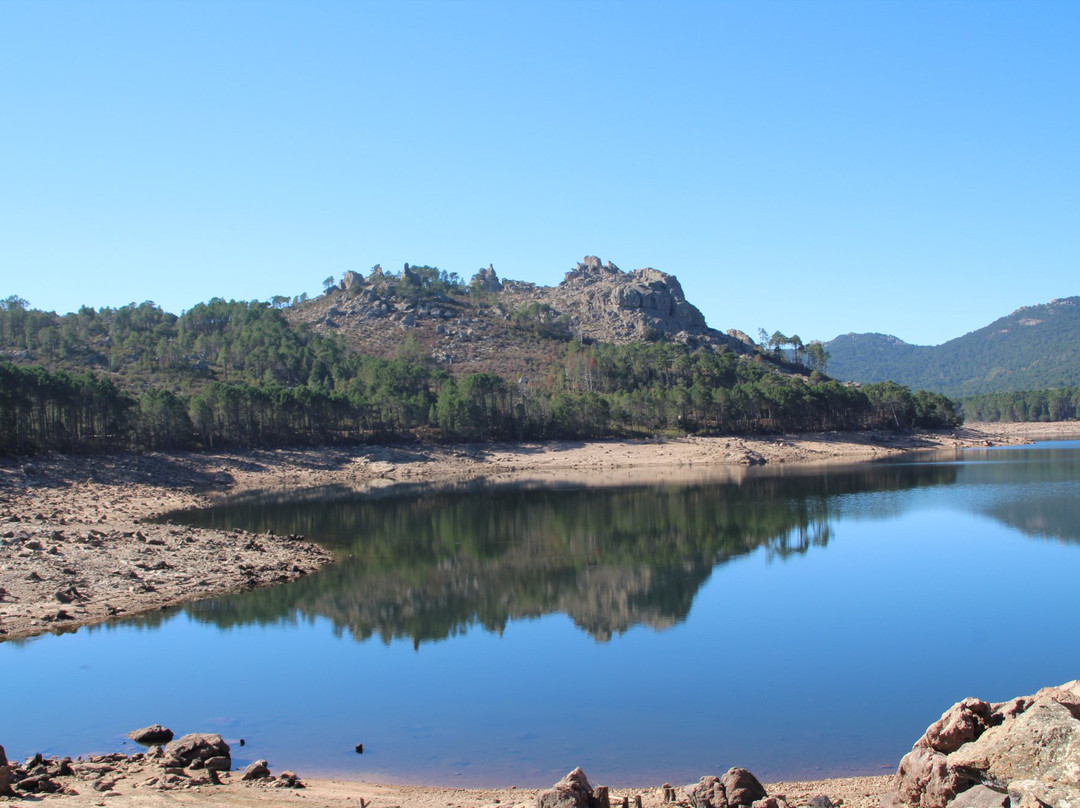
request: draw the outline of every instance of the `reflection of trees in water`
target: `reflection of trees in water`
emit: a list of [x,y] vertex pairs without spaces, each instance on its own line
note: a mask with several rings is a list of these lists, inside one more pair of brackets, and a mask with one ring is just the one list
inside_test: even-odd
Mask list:
[[1033,495],[1020,497],[995,504],[990,511],[994,518],[1010,527],[1014,528],[1028,536],[1040,538],[1052,538],[1073,543],[1080,543],[1080,491],[1075,488],[1067,495]]
[[1020,450],[989,450],[965,453],[965,459],[972,461],[960,467],[957,482],[962,485],[983,486],[1001,486],[1000,491],[987,498],[986,512],[995,519],[1029,536],[1041,538],[1053,538],[1068,542],[1080,542],[1080,452],[1048,449],[1024,449]]
[[696,594],[715,566],[760,548],[777,559],[829,543],[831,523],[847,494],[950,483],[956,470],[948,466],[903,467],[863,467],[854,471],[750,477],[738,483],[614,489],[525,490],[493,487],[481,492],[431,491],[401,499],[344,500],[298,504],[252,504],[183,514],[184,520],[203,526],[303,534],[326,542],[338,549],[339,563],[291,584],[196,603],[188,608],[197,618],[223,626],[325,616],[359,641],[377,634],[385,641],[408,636],[415,643],[449,637],[475,624],[500,633],[509,620],[562,612],[600,641],[640,624],[662,629],[684,620]]

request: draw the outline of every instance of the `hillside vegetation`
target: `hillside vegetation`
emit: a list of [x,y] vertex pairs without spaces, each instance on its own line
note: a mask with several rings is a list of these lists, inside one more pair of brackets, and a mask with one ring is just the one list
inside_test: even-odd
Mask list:
[[1080,385],[1080,297],[1070,297],[1045,304],[1021,308],[983,328],[937,346],[912,346],[895,337],[881,334],[848,334],[824,343],[829,355],[829,372],[838,379],[869,383],[889,379],[911,387],[927,389],[955,397],[1010,391],[1063,388]]
[[274,446],[396,440],[469,440],[739,433],[952,425],[959,421],[948,399],[887,382],[860,388],[845,386],[775,352],[763,353],[749,342],[708,329],[698,311],[685,301],[675,279],[651,269],[627,273],[589,258],[554,290],[498,281],[489,269],[467,284],[430,266],[346,278],[314,302],[301,298],[243,302],[214,299],[175,316],[150,303],[56,315],[9,296],[0,306],[0,452],[23,454],[52,449],[73,451]]
[[1080,386],[1045,390],[1013,391],[985,394],[963,398],[960,403],[965,417],[970,420],[988,422],[1053,422],[1080,419]]

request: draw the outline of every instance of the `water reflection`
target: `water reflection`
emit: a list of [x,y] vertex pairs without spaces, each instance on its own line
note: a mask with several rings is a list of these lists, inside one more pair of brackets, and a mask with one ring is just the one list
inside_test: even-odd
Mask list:
[[[362,499],[333,498],[331,491],[299,502],[259,501],[183,514],[184,521],[201,526],[304,534],[336,548],[340,562],[320,573],[289,585],[200,602],[188,608],[195,617],[223,628],[250,623],[264,624],[302,617],[325,617],[359,642],[377,634],[384,642],[407,637],[414,644],[451,637],[476,624],[500,634],[510,620],[560,612],[600,642],[640,624],[662,629],[684,621],[698,592],[715,567],[762,547],[775,560],[829,544],[832,522],[860,492],[898,492],[955,483],[958,472],[955,465],[860,466],[827,474],[795,472],[750,476],[736,483],[606,489],[574,488],[535,490],[479,484]],[[884,517],[901,505],[885,495],[872,500],[877,517]]]
[[159,721],[182,731],[215,731],[248,741],[244,753],[314,774],[466,785],[547,785],[578,764],[603,783],[689,782],[737,764],[771,780],[888,771],[943,707],[968,694],[998,701],[1075,677],[1080,661],[1076,623],[1080,492],[1080,457],[1064,446],[1060,453],[1034,449],[955,454],[854,468],[766,468],[715,480],[587,489],[579,485],[507,487],[484,482],[442,490],[394,489],[380,499],[359,500],[347,492],[302,492],[298,502],[255,498],[187,518],[218,526],[305,533],[335,546],[342,563],[299,582],[55,637],[0,644],[0,666],[10,693],[49,693],[51,698],[10,701],[3,743],[22,756],[41,750],[63,754],[116,751],[131,727]]
[[1080,542],[1080,450],[1080,441],[1059,441],[1022,448],[1008,447],[968,450],[955,454],[931,456],[919,461],[901,459],[885,465],[924,465],[935,462],[949,462],[957,471],[955,483],[965,489],[962,496],[954,497],[955,503],[971,511],[984,514],[1033,538],[1054,539],[1075,543]]

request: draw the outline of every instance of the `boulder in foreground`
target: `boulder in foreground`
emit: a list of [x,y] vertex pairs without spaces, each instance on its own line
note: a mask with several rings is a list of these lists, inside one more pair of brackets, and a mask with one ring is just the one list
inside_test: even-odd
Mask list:
[[697,784],[687,786],[684,790],[693,808],[750,808],[757,800],[765,800],[767,796],[765,789],[752,773],[743,768],[731,768],[722,777],[710,776],[702,777]]
[[228,770],[231,765],[231,753],[229,745],[222,738],[219,734],[203,733],[191,733],[170,742],[165,746],[164,751],[166,758],[171,758],[181,762],[186,767],[196,762],[218,770]]
[[[675,790],[665,783],[664,788],[664,802],[695,808],[788,808],[788,803],[781,797],[768,797],[764,788],[754,775],[745,769],[731,768],[722,777],[710,776],[702,777],[699,782],[685,787],[687,801],[676,801]],[[610,804],[607,787],[599,787],[594,790],[580,766],[570,772],[551,788],[541,792],[537,797],[536,808],[609,808]]]
[[11,797],[16,795],[11,787],[10,780],[10,771],[4,747],[0,744],[0,796]]
[[537,798],[537,808],[599,808],[599,802],[596,798],[594,791],[582,769],[579,766],[565,776],[551,788],[541,792]]
[[1080,679],[1055,687],[1044,688],[1035,694],[993,704],[969,698],[954,705],[932,724],[900,763],[893,790],[882,802],[888,808],[1044,808],[1080,808]]

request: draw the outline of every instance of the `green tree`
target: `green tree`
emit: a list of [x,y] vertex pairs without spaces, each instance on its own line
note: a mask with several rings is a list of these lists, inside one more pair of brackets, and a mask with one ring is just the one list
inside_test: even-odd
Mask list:
[[826,374],[829,355],[823,345],[820,341],[815,340],[808,343],[805,347],[805,351],[808,368],[812,371],[816,371],[822,374]]
[[914,397],[908,388],[891,381],[886,381],[868,385],[863,388],[865,394],[877,413],[879,419],[886,423],[890,423],[897,429],[902,429],[909,425],[913,422],[916,410]]

